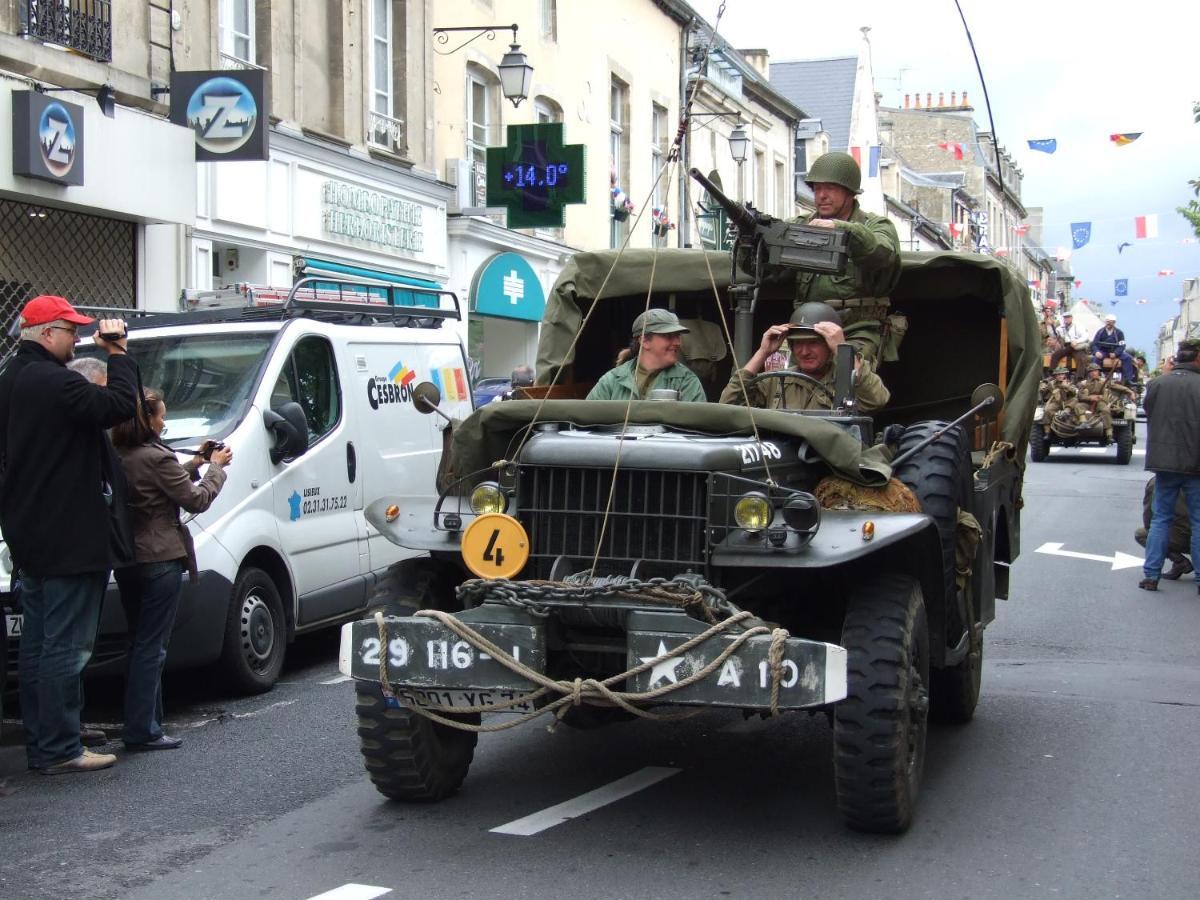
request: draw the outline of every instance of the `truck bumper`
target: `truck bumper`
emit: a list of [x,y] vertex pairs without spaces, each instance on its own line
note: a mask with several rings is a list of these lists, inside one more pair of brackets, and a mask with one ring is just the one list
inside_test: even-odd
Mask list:
[[[515,701],[540,687],[536,682],[487,655],[434,618],[423,617],[385,617],[380,625],[375,619],[348,623],[342,629],[339,665],[343,674],[359,680],[380,682],[382,659],[388,682],[401,698],[416,705],[459,706],[487,706]],[[646,665],[644,670],[611,687],[633,693],[670,689],[652,700],[652,705],[713,706],[761,710],[771,709],[772,673],[768,655],[773,638],[768,634],[753,635],[718,665],[713,664],[741,632],[737,626],[677,654],[671,652],[709,628],[681,612],[668,610],[632,610],[625,615],[627,669]],[[778,709],[818,708],[846,698],[847,654],[843,647],[822,642],[789,637],[785,640],[779,685]],[[487,604],[458,614],[460,620],[534,672],[546,673],[546,620],[512,607]],[[695,681],[689,680],[710,666],[711,672]],[[529,705],[517,705],[507,711],[524,712]]]

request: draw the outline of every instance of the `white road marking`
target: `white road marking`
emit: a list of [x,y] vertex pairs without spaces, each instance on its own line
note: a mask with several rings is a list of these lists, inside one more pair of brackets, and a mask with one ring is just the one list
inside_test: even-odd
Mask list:
[[273,709],[285,707],[296,703],[297,699],[276,702],[255,710],[238,713],[223,713],[218,716],[211,717],[187,723],[180,723],[180,728],[197,728],[215,722],[231,719],[243,719],[255,717]]
[[1112,557],[1064,550],[1062,542],[1048,542],[1038,547],[1034,552],[1071,558],[1102,562],[1111,564],[1112,571],[1137,567],[1143,565],[1145,559],[1127,554],[1117,550]]
[[321,681],[320,684],[325,685],[332,685],[342,683],[353,680],[351,676],[347,675],[339,675],[339,676],[326,680]]
[[646,767],[623,778],[567,801],[530,815],[499,826],[489,830],[493,833],[521,836],[531,836],[622,799],[679,773],[681,769],[670,767]]
[[348,883],[339,887],[312,897],[307,900],[371,900],[389,893],[393,889],[352,883]]

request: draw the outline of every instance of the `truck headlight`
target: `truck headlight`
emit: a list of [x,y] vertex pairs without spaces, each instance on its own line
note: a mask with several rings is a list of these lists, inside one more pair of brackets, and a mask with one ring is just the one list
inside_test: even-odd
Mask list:
[[734,519],[737,526],[748,531],[762,531],[771,523],[773,516],[773,510],[766,496],[760,493],[749,493],[739,498],[734,507]]
[[474,488],[471,493],[469,501],[472,511],[478,515],[493,513],[504,513],[507,506],[507,499],[497,483],[491,482],[483,482]]

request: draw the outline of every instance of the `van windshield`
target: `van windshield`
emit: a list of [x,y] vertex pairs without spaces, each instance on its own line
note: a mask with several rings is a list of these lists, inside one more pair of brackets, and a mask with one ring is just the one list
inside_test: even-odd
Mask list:
[[[137,336],[129,341],[128,349],[139,366],[144,387],[162,390],[167,407],[165,441],[172,444],[182,443],[193,444],[203,439],[224,437],[239,421],[276,332],[258,333],[194,334],[157,337]],[[77,355],[105,359],[106,355],[98,347],[78,347]]]

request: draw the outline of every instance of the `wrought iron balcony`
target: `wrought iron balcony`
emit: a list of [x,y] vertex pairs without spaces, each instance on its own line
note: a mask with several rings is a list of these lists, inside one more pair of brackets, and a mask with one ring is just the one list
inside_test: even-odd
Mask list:
[[19,35],[72,50],[99,61],[110,62],[112,58],[112,0],[20,0],[19,8],[21,25]]
[[235,55],[223,51],[219,53],[219,69],[230,71],[241,70],[259,70],[266,71],[265,67],[243,59]]
[[367,126],[369,143],[396,153],[403,154],[406,150],[406,141],[404,125],[404,121],[369,109]]

